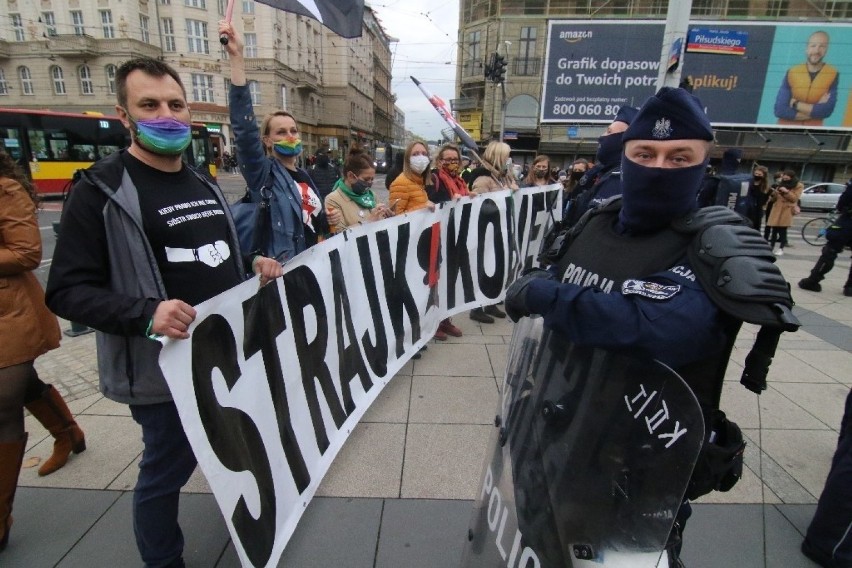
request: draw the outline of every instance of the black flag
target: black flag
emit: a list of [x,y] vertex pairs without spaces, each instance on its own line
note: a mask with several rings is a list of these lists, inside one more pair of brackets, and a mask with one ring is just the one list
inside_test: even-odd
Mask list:
[[317,20],[332,31],[345,38],[353,38],[362,36],[364,0],[256,0],[259,2],[281,10],[306,16]]

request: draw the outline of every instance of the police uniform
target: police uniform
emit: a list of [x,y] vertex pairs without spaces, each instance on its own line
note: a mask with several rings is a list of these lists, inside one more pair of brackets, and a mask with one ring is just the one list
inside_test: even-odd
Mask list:
[[[826,244],[821,251],[821,255],[809,276],[799,282],[799,288],[819,292],[822,288],[820,283],[828,272],[832,269],[837,256],[842,253],[845,247],[852,245],[852,178],[847,183],[844,191],[838,201],[837,209],[839,216],[826,232]],[[843,292],[845,296],[852,297],[852,266],[850,270]]]
[[[745,226],[740,216],[720,206],[695,211],[695,195],[703,177],[707,161],[683,168],[649,168],[622,157],[622,195],[589,212],[575,225],[556,238],[542,260],[551,264],[550,271],[522,277],[507,290],[506,307],[510,316],[543,314],[545,326],[574,343],[657,360],[674,369],[692,389],[702,408],[706,426],[704,457],[710,455],[709,435],[714,430],[724,376],[731,349],[743,320],[772,327],[760,349],[754,349],[746,372],[757,375],[755,390],[760,390],[781,329],[794,330],[798,323],[789,311],[793,301],[767,244],[757,232]],[[663,88],[646,102],[622,136],[625,147],[630,140],[713,140],[713,131],[698,99],[682,89]],[[738,429],[738,439],[718,467],[714,462],[702,468],[705,480],[694,474],[686,495],[691,499],[715,489],[729,490],[740,474],[729,468],[741,467],[743,445]],[[749,303],[757,296],[773,298],[755,311]],[[679,540],[677,523],[673,535]],[[688,505],[682,518],[688,517]]]

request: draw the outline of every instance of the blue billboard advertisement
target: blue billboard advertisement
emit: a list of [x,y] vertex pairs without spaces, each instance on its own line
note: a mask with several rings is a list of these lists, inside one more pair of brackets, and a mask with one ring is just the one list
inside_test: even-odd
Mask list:
[[[752,126],[821,129],[852,129],[852,25],[831,23],[739,23],[701,21],[690,26],[686,50],[682,62],[682,78],[689,77],[713,124],[719,126]],[[541,121],[545,123],[610,122],[621,105],[639,106],[654,93],[659,70],[664,24],[638,21],[568,21],[550,20],[542,93]]]

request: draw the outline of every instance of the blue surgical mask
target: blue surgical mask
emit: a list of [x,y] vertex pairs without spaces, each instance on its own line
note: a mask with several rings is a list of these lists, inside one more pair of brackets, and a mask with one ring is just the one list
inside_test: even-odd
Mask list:
[[682,168],[653,168],[642,166],[624,157],[621,164],[622,208],[619,215],[619,220],[623,227],[634,233],[647,233],[659,230],[669,225],[672,221],[685,215],[696,208],[697,193],[704,175],[706,162],[694,166]]
[[189,124],[180,121],[171,117],[163,117],[137,120],[132,118],[129,112],[127,114],[128,119],[135,130],[136,140],[142,147],[154,153],[169,156],[180,155],[189,145],[191,141],[191,128]]

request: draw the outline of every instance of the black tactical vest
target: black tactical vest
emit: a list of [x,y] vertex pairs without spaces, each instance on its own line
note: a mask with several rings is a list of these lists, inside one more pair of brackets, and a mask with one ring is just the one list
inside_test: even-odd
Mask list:
[[614,228],[618,218],[618,209],[614,211],[604,211],[592,216],[572,241],[558,263],[560,280],[584,286],[593,286],[609,293],[620,291],[623,280],[634,278],[640,279],[675,266],[685,258],[687,247],[693,236],[676,232],[670,228],[645,236],[626,236],[618,234]]

